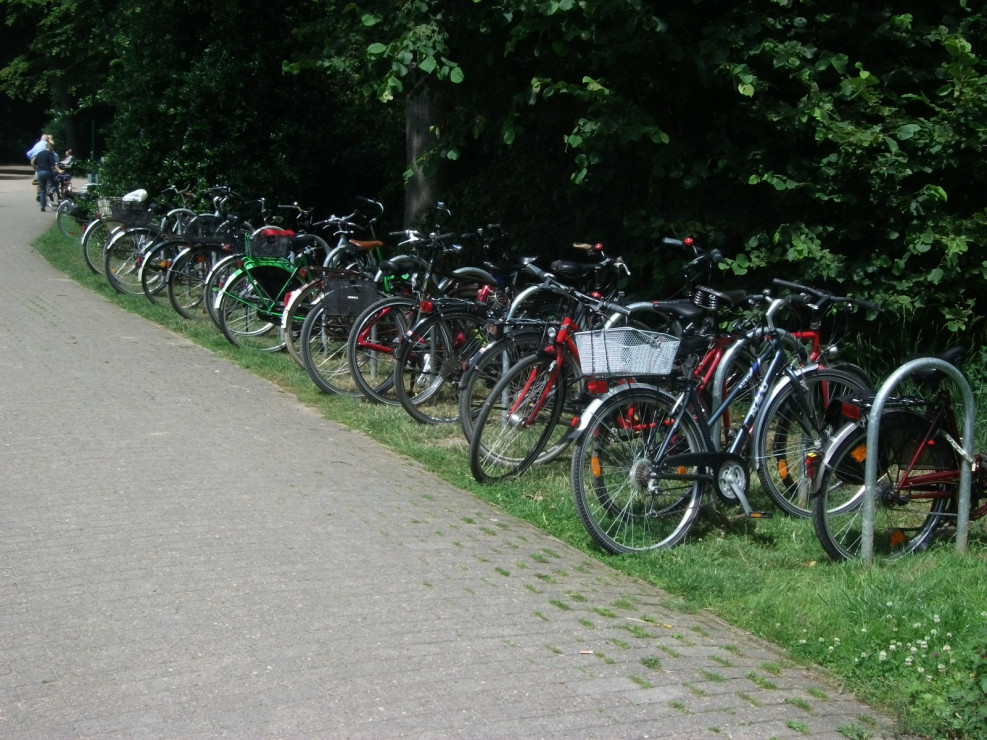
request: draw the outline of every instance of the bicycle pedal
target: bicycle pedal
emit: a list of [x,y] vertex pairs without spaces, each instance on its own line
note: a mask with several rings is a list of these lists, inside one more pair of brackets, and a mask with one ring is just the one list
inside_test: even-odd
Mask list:
[[748,518],[757,519],[769,519],[773,518],[773,512],[761,512],[753,511],[748,514]]

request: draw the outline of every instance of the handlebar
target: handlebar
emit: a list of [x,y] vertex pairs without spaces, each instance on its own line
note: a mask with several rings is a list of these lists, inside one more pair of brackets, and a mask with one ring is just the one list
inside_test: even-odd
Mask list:
[[883,310],[876,303],[863,299],[837,295],[829,291],[778,278],[773,278],[772,285],[794,291],[803,297],[798,300],[789,301],[800,303],[815,311],[822,311],[835,304],[843,304],[857,306],[877,312]]

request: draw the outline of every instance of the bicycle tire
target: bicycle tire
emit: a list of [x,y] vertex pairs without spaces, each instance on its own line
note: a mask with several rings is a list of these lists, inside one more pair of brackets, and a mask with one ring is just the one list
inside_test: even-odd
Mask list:
[[130,295],[140,295],[144,293],[140,277],[140,270],[145,254],[157,237],[158,231],[149,228],[139,227],[121,231],[111,237],[103,252],[103,271],[110,285],[118,293]]
[[284,310],[282,314],[281,331],[287,353],[301,368],[305,367],[301,352],[302,328],[313,303],[322,292],[322,282],[319,278],[310,281],[294,291],[286,300]]
[[220,329],[220,319],[217,310],[217,305],[222,293],[222,288],[225,283],[234,273],[237,269],[238,255],[228,254],[214,263],[207,276],[203,289],[205,306],[208,314],[214,325]]
[[55,217],[56,225],[60,233],[69,238],[81,238],[85,230],[86,221],[77,215],[79,207],[73,199],[67,198],[62,201],[58,206],[55,213]]
[[469,463],[471,472],[477,481],[487,483],[518,477],[536,461],[556,426],[564,405],[568,383],[566,367],[557,367],[556,357],[538,353],[523,357],[496,382],[478,413],[469,447]]
[[166,288],[170,272],[176,259],[188,245],[184,241],[168,239],[155,244],[145,253],[140,266],[139,277],[144,294],[150,302],[157,304],[164,302],[160,297]]
[[104,274],[104,253],[106,245],[113,234],[122,227],[118,224],[98,217],[88,225],[82,237],[82,252],[84,261],[93,274]]
[[640,385],[631,385],[601,402],[572,452],[570,480],[574,501],[581,520],[593,540],[607,551],[616,554],[637,553],[674,547],[687,536],[700,511],[704,485],[704,471],[691,462],[686,465],[671,458],[678,455],[706,452],[703,436],[691,415],[684,415],[676,429],[670,424],[677,399],[659,388]]
[[[955,455],[944,439],[934,439],[931,444],[926,443],[927,421],[912,412],[896,411],[882,418],[879,442],[874,519],[873,553],[878,556],[895,558],[927,548],[955,497],[959,468]],[[819,493],[812,501],[812,519],[817,538],[828,555],[838,561],[859,558],[862,545],[866,462],[869,453],[866,427],[853,427],[848,435],[837,444],[826,468]],[[948,482],[942,481],[913,493],[900,490],[902,476],[917,468],[932,473],[940,472],[956,474]],[[922,450],[913,469],[910,464],[918,450]]]
[[470,358],[488,342],[483,329],[488,320],[485,315],[470,311],[454,311],[426,317],[406,334],[395,353],[394,392],[398,402],[411,417],[422,424],[457,423],[459,414],[459,380]]
[[793,383],[786,377],[771,393],[769,399],[756,422],[752,442],[752,458],[763,490],[776,506],[790,516],[797,518],[808,518],[812,516],[812,503],[808,494],[810,481],[806,473],[806,456],[811,450],[820,451],[826,439],[825,413],[829,400],[838,396],[869,389],[871,384],[855,373],[835,367],[829,368],[810,368],[800,374],[800,381],[805,383],[806,398],[813,411],[812,418],[805,418],[799,398],[801,383]]
[[[280,295],[273,293],[265,284],[269,281],[259,279],[258,270],[245,268],[235,274],[224,284],[216,308],[220,321],[220,329],[230,343],[242,348],[273,353],[284,348],[279,328],[280,320]],[[286,285],[291,271],[283,270]]]
[[398,401],[393,391],[394,365],[394,352],[398,341],[407,331],[418,306],[418,300],[405,296],[390,296],[370,305],[354,320],[347,343],[347,360],[352,378],[364,397],[373,402],[389,405],[397,405]]
[[347,356],[347,344],[354,320],[353,316],[330,313],[325,302],[319,301],[311,306],[303,323],[300,333],[300,354],[303,367],[316,386],[328,394],[359,398],[364,395],[354,381]]
[[203,320],[208,314],[206,295],[206,281],[217,261],[225,256],[225,252],[219,247],[199,244],[188,247],[174,259],[167,277],[166,290],[169,303],[178,315],[189,320]]
[[542,331],[525,331],[501,338],[485,346],[472,360],[460,380],[458,413],[460,426],[467,441],[471,440],[476,417],[494,385],[508,370],[524,357],[545,346],[548,342]]

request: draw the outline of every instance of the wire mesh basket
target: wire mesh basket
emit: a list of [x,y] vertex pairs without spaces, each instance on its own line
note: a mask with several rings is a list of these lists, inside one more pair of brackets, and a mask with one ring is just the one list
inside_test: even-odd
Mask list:
[[579,354],[581,368],[584,374],[600,377],[615,376],[661,376],[671,374],[680,342],[679,338],[665,334],[628,327],[620,327],[575,333],[574,338]]
[[256,258],[286,258],[292,253],[293,240],[296,235],[294,231],[271,228],[263,228],[254,233],[247,242],[247,255]]
[[98,201],[99,211],[104,218],[114,222],[119,223],[128,228],[148,226],[152,221],[153,215],[146,204],[138,202],[126,201],[121,198],[100,197]]

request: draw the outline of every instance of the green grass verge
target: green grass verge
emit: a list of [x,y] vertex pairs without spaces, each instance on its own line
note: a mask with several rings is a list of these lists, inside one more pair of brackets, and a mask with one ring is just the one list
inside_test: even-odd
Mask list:
[[48,261],[74,279],[118,305],[175,332],[294,393],[301,402],[319,409],[327,418],[357,430],[420,463],[436,475],[627,574],[647,581],[680,597],[685,609],[708,609],[728,621],[784,648],[793,660],[824,666],[858,697],[898,717],[900,730],[935,737],[987,737],[987,536],[983,522],[973,524],[968,554],[957,557],[950,542],[898,562],[879,562],[870,568],[829,562],[815,538],[810,522],[779,517],[753,522],[726,510],[702,517],[685,543],[671,550],[640,556],[613,557],[595,547],[580,523],[569,492],[567,458],[510,483],[482,487],[471,478],[459,427],[422,427],[400,410],[322,394],[287,354],[248,353],[231,346],[209,322],[187,322],[166,306],[152,305],[146,298],[116,295],[101,276],[93,276],[85,266],[78,243],[63,237],[53,228],[34,245]]

